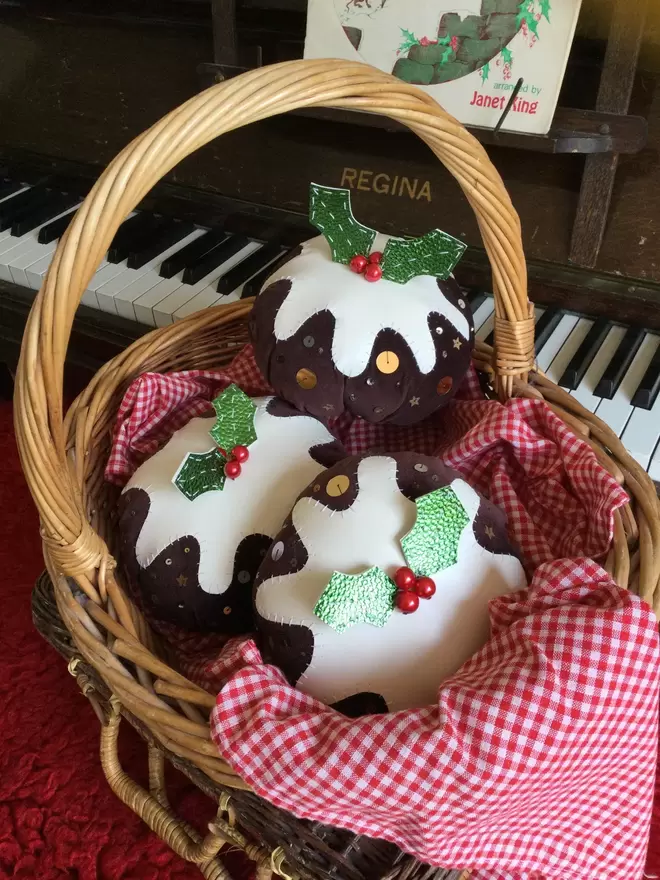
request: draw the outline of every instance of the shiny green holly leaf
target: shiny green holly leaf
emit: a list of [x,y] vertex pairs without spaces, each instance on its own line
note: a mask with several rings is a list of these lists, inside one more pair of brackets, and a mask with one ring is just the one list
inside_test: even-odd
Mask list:
[[470,521],[463,505],[454,491],[449,485],[415,499],[417,509],[415,526],[401,540],[402,549],[408,565],[419,576],[432,576],[449,567],[457,562],[459,541],[462,533]]
[[236,445],[248,446],[257,439],[254,424],[256,408],[252,399],[233,383],[216,398],[212,402],[216,415],[216,420],[209,433],[220,449],[224,450],[228,456]]
[[376,236],[376,232],[360,223],[353,216],[349,190],[312,184],[310,188],[310,222],[320,230],[328,242],[331,249],[333,262],[348,264],[353,257],[359,254],[368,256]]
[[226,459],[216,448],[203,453],[188,453],[174,477],[173,482],[182,493],[191,501],[209,491],[222,490],[226,480],[224,469]]
[[394,608],[394,599],[397,587],[383,570],[377,567],[373,567],[360,574],[354,575],[334,572],[328,584],[314,608],[315,615],[336,631],[340,633],[357,624],[364,623],[379,627],[385,626]]
[[448,278],[466,249],[466,245],[443,231],[436,229],[419,238],[409,239],[390,239],[385,248],[381,264],[384,278],[402,284],[406,283],[416,276],[429,275],[443,280]]

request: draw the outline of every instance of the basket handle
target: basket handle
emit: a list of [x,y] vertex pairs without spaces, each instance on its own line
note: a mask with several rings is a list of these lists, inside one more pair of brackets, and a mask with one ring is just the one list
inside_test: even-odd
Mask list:
[[64,234],[27,322],[16,381],[17,437],[23,465],[42,519],[44,538],[70,575],[90,572],[107,553],[85,520],[80,486],[67,462],[62,398],[64,362],[75,312],[83,293],[122,221],[164,175],[188,155],[218,136],[252,122],[302,107],[326,106],[379,113],[405,124],[424,141],[459,183],[475,213],[492,268],[495,303],[495,380],[501,399],[511,397],[515,377],[525,380],[533,364],[533,313],[527,298],[526,273],[519,219],[499,175],[479,142],[426,93],[368,65],[332,60],[301,60],[253,70],[203,91],[167,115],[125,147],[103,172]]

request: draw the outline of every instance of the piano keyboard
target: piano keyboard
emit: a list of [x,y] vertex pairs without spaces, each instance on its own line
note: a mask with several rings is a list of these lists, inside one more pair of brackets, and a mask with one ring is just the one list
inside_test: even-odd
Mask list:
[[[537,366],[553,381],[570,392],[584,407],[595,413],[615,431],[629,452],[656,482],[660,484],[660,335],[637,328],[627,328],[602,318],[594,319],[573,314],[551,307],[535,306]],[[474,310],[476,339],[492,343],[494,319],[494,299],[489,296],[474,294],[469,298]]]
[[[90,307],[153,327],[162,327],[206,307],[254,295],[273,265],[287,250],[276,237],[267,241],[255,240],[221,225],[210,229],[144,212],[134,212],[119,228],[107,253],[83,294],[81,302]],[[8,180],[0,180],[0,278],[35,291],[40,288],[57,245],[80,201],[49,185],[24,186]]]
[[[205,308],[256,294],[277,260],[287,251],[276,231],[260,240],[232,230],[231,218],[211,230],[143,211],[133,213],[119,228],[108,251],[81,298],[84,305],[152,327],[162,327]],[[538,365],[555,383],[571,391],[581,403],[608,423],[641,466],[660,484],[660,334],[541,306],[536,311],[536,353]],[[31,186],[0,178],[0,279],[35,291],[40,288],[58,242],[67,227],[80,200],[45,182]],[[477,338],[492,343],[494,323],[494,299],[481,293],[470,296]]]

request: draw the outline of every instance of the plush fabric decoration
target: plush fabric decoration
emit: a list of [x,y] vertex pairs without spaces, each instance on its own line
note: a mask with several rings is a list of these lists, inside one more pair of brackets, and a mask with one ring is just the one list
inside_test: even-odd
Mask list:
[[[323,419],[334,418],[346,410],[371,422],[389,422],[405,425],[420,421],[452,399],[469,366],[474,338],[472,315],[468,304],[453,276],[443,280],[423,274],[402,283],[384,277],[370,284],[362,273],[332,259],[331,247],[323,235],[306,242],[275,270],[256,299],[250,325],[257,363],[272,387],[295,407]],[[376,255],[387,251],[389,237],[377,234],[373,244]],[[433,247],[432,238],[423,237],[412,249]]]
[[409,452],[392,455],[363,455],[345,459],[317,477],[298,499],[286,524],[260,566],[254,589],[259,646],[265,661],[278,665],[296,687],[330,705],[349,705],[352,712],[369,712],[375,697],[391,711],[433,704],[438,686],[487,641],[489,631],[488,601],[495,597],[527,586],[522,566],[507,540],[505,516],[438,459]]
[[[275,398],[248,399],[233,385],[213,401],[216,417],[194,418],[172,436],[165,446],[139,467],[124,489],[120,503],[120,559],[129,582],[139,594],[142,604],[153,617],[191,630],[242,633],[252,630],[252,586],[258,566],[298,494],[321,470],[341,458],[344,451],[321,422],[296,412],[287,404]],[[215,448],[214,435],[237,452],[248,450],[238,477],[223,479],[226,456]],[[197,483],[180,479],[186,467],[193,473],[198,464]],[[218,457],[210,472],[202,460]]]

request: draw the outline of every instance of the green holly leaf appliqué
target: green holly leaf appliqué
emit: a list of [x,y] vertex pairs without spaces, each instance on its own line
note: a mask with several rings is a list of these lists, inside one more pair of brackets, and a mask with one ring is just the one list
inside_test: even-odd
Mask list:
[[466,249],[466,245],[448,234],[436,229],[416,239],[391,239],[386,245],[381,263],[383,278],[404,284],[416,276],[423,275],[430,275],[444,280],[450,275]]
[[226,480],[224,469],[226,459],[216,448],[204,453],[189,453],[182,463],[173,480],[178,489],[191,501],[208,491],[222,490]]
[[254,427],[254,419],[256,408],[251,398],[235,385],[230,385],[223,393],[214,399],[212,403],[216,413],[216,421],[209,433],[217,445],[229,454],[236,445],[248,446],[257,439]]
[[417,516],[415,524],[409,533],[402,538],[401,544],[407,563],[418,576],[432,576],[456,563],[458,554],[458,545],[462,532],[469,522],[469,517],[454,490],[448,485],[416,499]]
[[217,415],[209,434],[219,448],[200,453],[188,453],[173,478],[173,482],[191,502],[205,492],[223,489],[226,481],[225,465],[234,447],[238,445],[249,446],[257,439],[254,423],[256,408],[251,398],[235,385],[231,385],[211,402]]
[[364,623],[379,627],[385,626],[394,608],[394,599],[397,589],[394,583],[383,570],[377,567],[373,567],[360,574],[352,575],[334,572],[327,586],[320,597],[314,609],[314,613],[329,626],[340,633],[357,624]]
[[310,222],[320,230],[330,245],[333,261],[346,264],[356,255],[368,255],[376,236],[376,232],[360,223],[354,218],[351,207],[350,192],[346,189],[321,186],[316,184],[310,184]]

